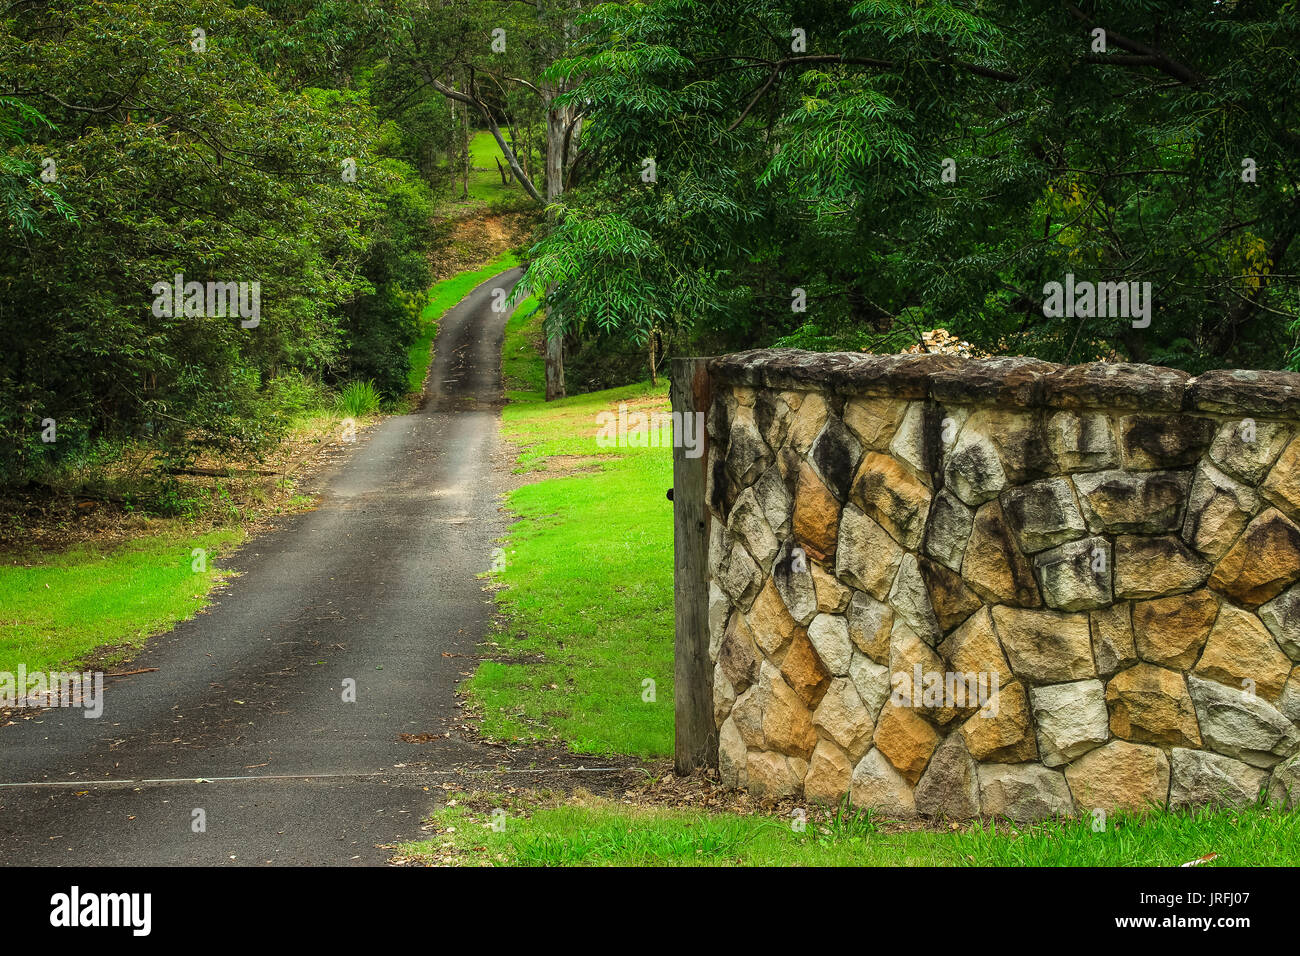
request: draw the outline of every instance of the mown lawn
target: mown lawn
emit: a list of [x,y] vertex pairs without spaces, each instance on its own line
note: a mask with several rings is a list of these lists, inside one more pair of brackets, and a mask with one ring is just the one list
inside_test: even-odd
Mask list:
[[400,854],[417,862],[510,866],[943,866],[947,867],[1098,866],[1176,866],[1217,853],[1207,866],[1294,866],[1300,863],[1300,815],[1256,807],[1231,810],[1113,816],[1105,830],[1094,832],[1090,819],[1022,827],[1003,822],[970,825],[953,830],[903,828],[852,808],[809,813],[800,830],[791,816],[705,812],[625,804],[587,795],[522,797],[518,794],[458,794],[433,817],[435,837],[403,847]]
[[508,534],[497,602],[509,622],[487,648],[490,655],[466,686],[469,702],[482,716],[482,731],[497,740],[561,742],[578,753],[660,756],[672,751],[673,708],[672,507],[665,494],[671,483],[671,448],[600,447],[596,440],[600,412],[616,412],[621,401],[638,408],[667,408],[667,388],[639,385],[544,403],[544,375],[538,350],[540,314],[530,300],[521,304],[510,320],[505,341],[504,371],[512,403],[503,411],[504,436],[519,447],[518,471],[530,473],[530,482],[508,495],[509,509],[520,517]]
[[[180,530],[142,537],[119,546],[80,545],[62,553],[6,556],[0,566],[0,671],[14,672],[21,663],[30,671],[46,671],[80,663],[101,646],[139,648],[147,638],[193,616],[206,602],[209,590],[222,579],[215,562],[242,542],[243,532],[237,528],[225,528],[191,536]],[[204,550],[203,570],[195,571],[194,549]]]

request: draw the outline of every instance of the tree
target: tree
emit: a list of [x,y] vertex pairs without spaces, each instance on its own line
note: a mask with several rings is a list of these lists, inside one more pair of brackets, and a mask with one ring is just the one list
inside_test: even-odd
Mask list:
[[[922,328],[941,324],[991,350],[1073,361],[1115,355],[1198,370],[1216,364],[1279,365],[1297,336],[1296,225],[1300,220],[1297,77],[1290,59],[1300,37],[1296,3],[1143,1],[1100,4],[1029,0],[1006,4],[867,0],[810,5],[783,0],[666,0],[660,3],[598,6],[582,21],[582,38],[552,72],[581,80],[560,100],[584,106],[580,185],[562,197],[551,228],[533,250],[524,289],[544,290],[551,318],[569,330],[617,330],[635,343],[656,327],[723,348],[777,341],[814,347],[897,348]],[[1044,286],[1066,276],[1151,284],[1155,304],[1149,327],[1122,315],[1050,318],[1044,314]]]

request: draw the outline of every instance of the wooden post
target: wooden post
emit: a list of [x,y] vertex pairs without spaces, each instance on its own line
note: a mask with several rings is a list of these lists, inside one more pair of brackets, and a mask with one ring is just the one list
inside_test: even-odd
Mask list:
[[708,597],[708,549],[710,516],[705,503],[708,438],[702,426],[696,434],[695,414],[707,414],[712,398],[706,358],[683,358],[671,360],[670,406],[687,434],[697,438],[696,457],[687,457],[687,449],[679,438],[674,440],[673,463],[675,647],[675,772],[680,775],[717,764],[717,732],[713,718],[712,666],[709,658]]

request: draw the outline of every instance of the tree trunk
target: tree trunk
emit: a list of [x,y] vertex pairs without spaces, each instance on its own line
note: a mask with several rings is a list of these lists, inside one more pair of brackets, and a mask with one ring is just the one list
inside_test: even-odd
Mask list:
[[469,199],[468,187],[471,169],[470,158],[470,137],[469,110],[463,110],[463,127],[462,156],[464,176],[464,185],[462,199]]
[[[553,106],[553,100],[559,91],[548,86],[543,88],[543,97],[546,110],[545,189],[549,218],[556,214],[548,208],[562,193],[564,185],[566,131],[569,119],[569,108]],[[546,400],[550,401],[565,396],[562,331],[552,329],[546,340]]]

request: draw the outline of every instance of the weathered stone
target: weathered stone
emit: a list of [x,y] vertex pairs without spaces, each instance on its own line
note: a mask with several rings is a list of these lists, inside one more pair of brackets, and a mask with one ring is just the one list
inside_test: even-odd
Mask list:
[[1276,509],[1268,509],[1253,520],[1216,566],[1210,582],[1211,586],[1233,598],[1236,602],[1252,608],[1271,600],[1300,578],[1300,528]]
[[1294,517],[1300,517],[1300,436],[1290,441],[1282,452],[1260,488],[1265,497]]
[[758,594],[745,618],[749,633],[762,652],[770,659],[776,659],[801,627],[789,613],[773,582],[769,580]]
[[755,422],[764,441],[772,449],[779,449],[784,442],[794,411],[786,397],[794,393],[779,393],[765,388],[756,394],[753,405]]
[[1087,614],[1025,609],[997,606],[992,609],[996,633],[1015,674],[1034,683],[1059,683],[1078,680],[1095,676],[1091,647],[1089,619]]
[[724,787],[743,788],[747,783],[747,748],[734,719],[729,718],[722,725],[719,732],[719,752],[718,757],[720,781]]
[[1064,772],[1076,805],[1080,810],[1087,811],[1098,808],[1111,812],[1123,809],[1144,811],[1165,804],[1170,778],[1169,760],[1159,748],[1115,740],[1086,754],[1066,767]]
[[990,435],[981,430],[987,420],[982,411],[971,416],[962,429],[950,454],[946,456],[944,481],[947,488],[968,505],[977,506],[996,497],[1009,483],[996,446]]
[[760,711],[763,742],[766,747],[790,755],[808,759],[816,742],[817,736],[811,722],[812,714],[808,700],[817,700],[817,695],[806,694],[807,684],[795,688],[784,679],[792,672],[780,671],[768,662],[763,662],[759,680],[754,689],[758,691],[756,701]]
[[894,612],[889,606],[862,592],[854,592],[848,611],[849,635],[855,646],[878,664],[888,663],[890,638],[894,620]]
[[872,749],[859,761],[854,770],[851,783],[850,800],[857,807],[872,809],[889,818],[909,819],[917,816],[912,790],[906,778],[896,770],[879,750]]
[[728,717],[737,697],[737,691],[728,679],[720,664],[715,664],[713,676],[713,710],[715,727],[719,727]]
[[1042,480],[1002,492],[1000,499],[1004,515],[1022,550],[1027,553],[1038,552],[1081,537],[1087,532],[1069,480],[1057,477]]
[[1089,612],[1094,661],[1099,675],[1108,676],[1137,662],[1137,657],[1131,617],[1133,606],[1127,602]]
[[923,402],[911,402],[908,407],[889,446],[890,454],[911,466],[915,473],[924,481],[928,482],[933,466],[930,461],[925,426],[925,407]]
[[1248,414],[1279,418],[1294,419],[1300,414],[1300,375],[1287,371],[1231,369],[1216,369],[1205,372],[1188,382],[1182,407],[1224,415]]
[[[830,676],[802,628],[795,635],[780,664],[780,673],[807,707],[812,708],[818,704],[829,683]],[[769,666],[764,662],[761,668]]]
[[1291,660],[1300,662],[1300,585],[1295,585],[1285,591],[1276,598],[1260,607],[1258,612],[1261,619],[1272,634],[1280,647]]
[[1289,720],[1300,726],[1300,665],[1291,670],[1278,704],[1279,709]]
[[1003,518],[1000,504],[991,500],[976,512],[962,567],[962,574],[969,586],[986,602],[992,604],[1004,603],[1025,607],[1040,607],[1042,602],[1032,568],[1016,546]]
[[[891,689],[890,699],[892,704],[914,707],[923,715],[941,724],[946,724],[957,715],[957,710],[942,699],[943,663],[931,646],[921,640],[905,622],[897,619],[891,637],[891,649],[889,662]],[[939,694],[934,693],[936,681],[939,686]],[[919,673],[921,686],[916,686]]]
[[964,554],[973,526],[973,513],[953,495],[945,490],[934,497],[926,530],[924,546],[925,553],[953,571],[961,572]]
[[907,409],[908,402],[889,398],[854,398],[846,402],[843,415],[844,422],[857,437],[866,451],[882,451],[888,447]]
[[1270,778],[1268,797],[1270,802],[1285,809],[1292,810],[1300,805],[1300,754],[1290,758],[1276,765]]
[[1295,432],[1291,426],[1278,422],[1256,421],[1247,417],[1239,420],[1226,422],[1221,425],[1207,455],[1219,468],[1249,485],[1257,485],[1264,479],[1273,463]]
[[840,503],[807,463],[800,466],[795,493],[792,529],[797,540],[815,559],[824,560],[835,554],[841,507]]
[[1002,685],[992,699],[974,715],[968,718],[961,727],[961,732],[972,755],[978,760],[986,760],[1001,763],[1016,763],[1035,760],[1037,756],[1037,743],[1030,716],[1028,696],[1022,683],[1014,682]]
[[753,484],[773,461],[773,454],[763,439],[754,420],[752,410],[742,406],[737,408],[730,424],[726,455],[726,471],[739,487],[743,488]]
[[717,581],[733,602],[747,609],[759,591],[763,577],[759,567],[741,542],[724,531],[725,549],[721,558],[711,563]]
[[1111,679],[1106,688],[1106,700],[1110,708],[1110,728],[1116,736],[1136,742],[1195,747],[1201,746],[1201,739],[1192,702],[1188,694],[1183,676],[1177,672],[1145,663],[1140,663],[1121,672]]
[[1219,598],[1206,588],[1183,595],[1138,602],[1133,605],[1133,631],[1139,656],[1149,662],[1180,671],[1190,669],[1200,655],[1219,611]]
[[1197,675],[1237,687],[1253,687],[1256,693],[1270,701],[1278,701],[1291,669],[1291,661],[1279,648],[1266,628],[1254,614],[1225,603],[1219,613],[1195,671]]
[[732,605],[728,597],[716,580],[710,580],[709,584],[708,607],[708,621],[710,641],[710,659],[716,662],[728,622]]
[[952,733],[939,745],[915,788],[914,800],[917,811],[926,816],[941,817],[951,820],[963,820],[978,816],[980,811],[979,786],[975,763],[968,751],[961,733]]
[[1014,678],[995,633],[991,613],[988,608],[983,608],[958,627],[939,647],[939,651],[949,670],[965,674],[972,673],[978,674],[996,675],[999,685],[1010,684]]
[[894,582],[888,596],[888,603],[894,609],[896,616],[908,624],[915,633],[933,647],[943,638],[938,620],[930,601],[929,592],[920,571],[916,556],[909,552],[903,556]]
[[779,544],[767,522],[753,488],[746,488],[737,498],[731,510],[728,522],[728,529],[732,536],[744,543],[748,551],[765,574],[770,573],[772,563],[777,553]]
[[1069,542],[1035,556],[1035,565],[1044,601],[1050,607],[1060,610],[1072,611],[1103,607],[1112,602],[1110,543],[1105,537],[1094,537]]
[[855,506],[845,505],[840,525],[836,556],[836,575],[840,580],[881,600],[886,598],[902,559],[904,552],[879,524]]
[[1225,554],[1244,529],[1259,505],[1259,497],[1254,490],[1234,480],[1207,462],[1202,462],[1192,483],[1182,535],[1183,539],[1202,555],[1215,562]]
[[768,751],[750,751],[747,756],[747,789],[750,795],[761,802],[770,803],[796,796],[801,792],[804,778],[807,772],[807,764],[805,760]]
[[1042,764],[1049,767],[1060,766],[1098,746],[1110,739],[1104,687],[1099,680],[1091,679],[1076,682],[1036,687],[1029,690],[1031,705],[1037,730],[1038,748]]
[[1094,362],[1075,365],[1063,366],[1043,378],[1043,400],[1052,407],[1072,408],[1106,408],[1179,411],[1183,406],[1185,387],[1190,375],[1185,371],[1142,364],[1114,362]]
[[1088,530],[1093,533],[1158,533],[1178,530],[1182,523],[1184,504],[1191,478],[1189,472],[1131,472],[1113,470],[1101,472],[1075,475],[1073,480]]
[[891,686],[889,666],[882,664],[878,664],[863,654],[855,652],[850,668],[850,677],[861,699],[864,712],[872,719],[873,725],[889,696]]
[[813,579],[818,611],[824,613],[842,613],[846,611],[854,592],[842,584],[830,573],[817,564],[812,564],[811,571]]
[[807,625],[817,612],[816,593],[808,555],[792,542],[786,542],[781,548],[773,564],[771,580],[791,616],[800,624]]
[[843,796],[849,793],[851,784],[853,765],[843,751],[833,743],[824,739],[819,741],[813,753],[803,785],[804,795],[808,801],[833,806],[837,805]]
[[972,415],[963,431],[973,425],[983,434],[989,437],[995,446],[1009,485],[1019,485],[1054,474],[1058,470],[1051,449],[1046,413],[1042,410],[1022,411],[1017,409],[983,407]]
[[884,705],[877,721],[874,736],[875,747],[913,786],[919,779],[938,744],[938,735],[932,726],[912,707],[896,706],[891,703]]
[[1181,415],[1156,415],[1139,413],[1125,416],[1120,420],[1120,441],[1125,469],[1150,470],[1190,465],[1195,462],[1210,443],[1214,432],[1214,424],[1211,420]]
[[919,548],[930,503],[930,491],[913,474],[895,459],[887,455],[871,452],[864,457],[852,485],[851,500],[889,532],[898,543],[909,549]]
[[1058,469],[1064,473],[1101,470],[1116,467],[1119,462],[1118,446],[1107,416],[1101,413],[1061,411],[1050,415],[1047,426],[1047,442]]
[[947,633],[983,606],[978,596],[966,586],[960,574],[934,561],[921,559],[920,570],[930,597],[930,602],[942,632]]
[[807,392],[804,396],[799,408],[790,421],[786,436],[786,444],[802,456],[806,456],[816,438],[824,426],[829,410],[824,398],[816,392]]
[[1042,391],[1041,386],[1045,377],[1059,369],[1058,365],[1028,356],[1007,355],[965,362],[953,368],[937,370],[930,377],[930,392],[936,400],[947,403],[967,403],[1003,406],[1022,406],[1034,403]]
[[977,769],[982,814],[997,818],[1005,817],[1019,823],[1032,823],[1055,818],[1066,818],[1074,815],[1074,805],[1064,773],[1035,764],[981,763]]
[[1172,778],[1169,801],[1170,810],[1198,806],[1243,807],[1254,803],[1268,783],[1269,771],[1254,768],[1240,761],[1207,751],[1176,747],[1171,750],[1172,764]]
[[843,676],[847,675],[853,651],[846,618],[840,615],[819,613],[808,626],[808,637],[827,672],[836,676]]
[[847,498],[862,451],[860,442],[838,417],[829,414],[825,425],[815,440],[810,453],[810,459],[829,489],[842,501]]
[[1204,585],[1210,574],[1210,566],[1192,551],[1176,536],[1121,536],[1116,539],[1114,593],[1117,598],[1146,598],[1191,591]]
[[777,466],[771,466],[762,475],[754,488],[769,527],[777,537],[783,539],[788,536],[792,530],[792,519],[793,499],[780,470]]
[[1258,767],[1268,768],[1295,752],[1300,745],[1300,730],[1278,710],[1257,696],[1190,674],[1187,679],[1203,741],[1208,748]]
[[717,665],[737,692],[743,692],[758,679],[760,662],[762,657],[757,648],[749,625],[741,615],[735,615],[729,624],[719,651]]
[[867,711],[852,681],[844,678],[834,678],[812,717],[813,725],[819,729],[824,737],[831,739],[855,759],[862,756],[869,747],[874,732],[875,720]]

